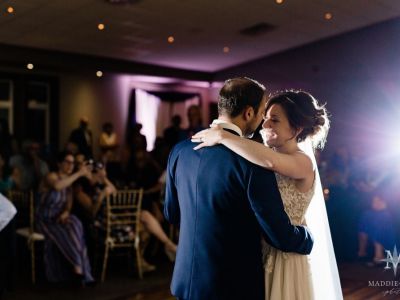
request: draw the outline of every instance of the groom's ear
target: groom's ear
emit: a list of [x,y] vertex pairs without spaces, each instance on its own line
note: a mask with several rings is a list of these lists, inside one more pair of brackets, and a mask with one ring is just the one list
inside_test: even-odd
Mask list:
[[250,106],[249,106],[245,108],[243,112],[243,118],[245,121],[249,121],[253,118],[255,114],[254,109]]

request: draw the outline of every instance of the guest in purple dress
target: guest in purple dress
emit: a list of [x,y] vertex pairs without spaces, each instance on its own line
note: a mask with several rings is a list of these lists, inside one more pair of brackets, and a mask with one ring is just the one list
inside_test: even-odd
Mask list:
[[83,176],[90,176],[91,171],[89,166],[83,165],[76,173],[72,173],[74,168],[74,156],[67,153],[61,153],[58,158],[58,172],[52,172],[47,175],[42,184],[40,201],[37,211],[37,224],[38,228],[46,237],[44,256],[47,277],[50,282],[73,281],[86,284],[94,281],[92,275],[85,242],[82,225],[78,218],[70,213],[72,205],[72,184],[79,178]]

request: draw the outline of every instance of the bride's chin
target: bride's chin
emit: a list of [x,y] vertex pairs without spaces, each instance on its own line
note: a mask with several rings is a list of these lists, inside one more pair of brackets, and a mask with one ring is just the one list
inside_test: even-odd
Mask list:
[[264,144],[266,146],[272,148],[274,147],[274,143],[270,141],[265,141]]

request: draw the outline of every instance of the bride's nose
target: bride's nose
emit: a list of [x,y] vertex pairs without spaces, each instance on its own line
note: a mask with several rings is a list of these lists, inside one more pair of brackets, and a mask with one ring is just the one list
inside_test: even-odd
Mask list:
[[262,125],[262,126],[264,129],[269,128],[271,128],[270,123],[268,120],[264,120],[263,124]]

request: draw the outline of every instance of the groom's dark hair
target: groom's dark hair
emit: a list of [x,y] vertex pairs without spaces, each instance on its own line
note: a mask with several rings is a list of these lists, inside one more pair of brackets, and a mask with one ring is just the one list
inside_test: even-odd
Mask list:
[[219,115],[226,115],[230,117],[235,117],[239,115],[243,110],[249,106],[253,108],[256,114],[258,111],[259,107],[262,100],[265,95],[265,87],[261,84],[255,80],[245,77],[239,77],[237,78],[229,79],[225,81],[224,85],[221,89],[219,93],[218,106],[218,111]]

